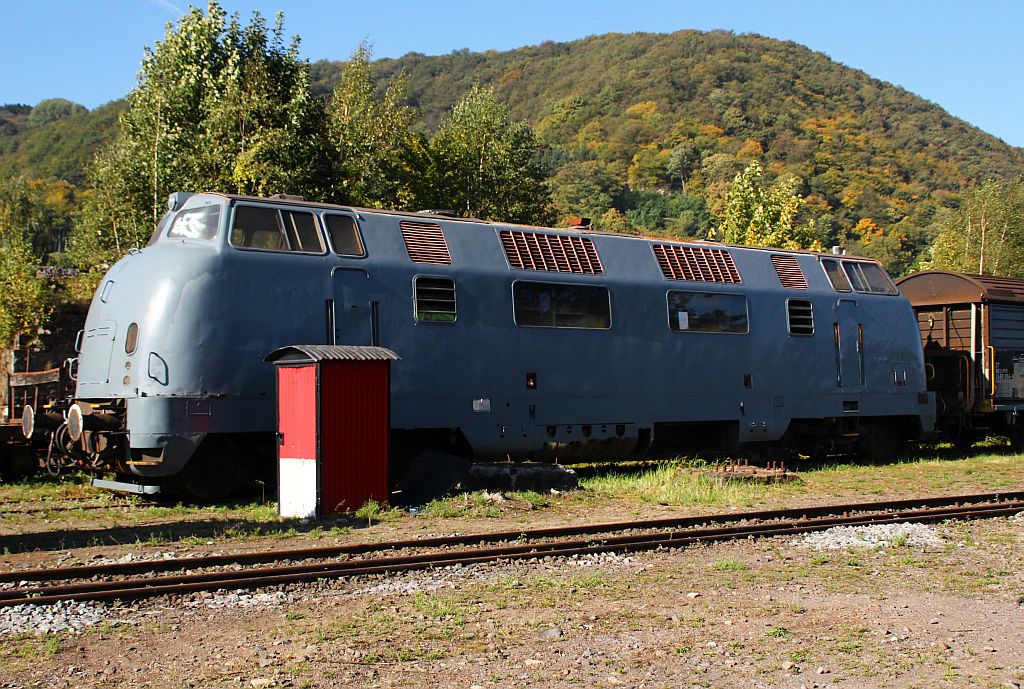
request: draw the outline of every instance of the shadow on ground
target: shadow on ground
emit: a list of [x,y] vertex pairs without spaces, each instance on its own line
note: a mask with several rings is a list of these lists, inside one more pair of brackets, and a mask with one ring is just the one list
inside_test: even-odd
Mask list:
[[0,552],[7,554],[40,551],[51,551],[100,546],[110,546],[132,544],[172,545],[188,539],[211,539],[229,535],[234,537],[283,535],[294,533],[306,533],[318,529],[344,528],[351,529],[367,528],[368,520],[339,516],[320,520],[291,520],[257,521],[241,519],[217,519],[189,520],[148,525],[87,529],[63,529],[42,532],[5,535],[0,536]]

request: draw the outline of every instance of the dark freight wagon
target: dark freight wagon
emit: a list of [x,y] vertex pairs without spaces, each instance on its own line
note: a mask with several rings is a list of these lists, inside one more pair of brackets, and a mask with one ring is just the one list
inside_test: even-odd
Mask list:
[[900,289],[911,303],[917,316],[924,351],[929,390],[936,392],[938,429],[964,448],[988,433],[1007,434],[1016,447],[1024,446],[1024,334],[1024,280],[984,275],[971,275],[941,271],[926,271],[909,276],[898,283]]

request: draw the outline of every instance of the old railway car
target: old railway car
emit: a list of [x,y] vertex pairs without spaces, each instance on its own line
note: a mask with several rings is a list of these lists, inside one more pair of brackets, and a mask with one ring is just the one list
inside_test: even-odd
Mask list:
[[1024,290],[1024,280],[984,275],[972,275],[943,271],[926,271],[908,276],[899,282],[900,289],[912,304],[917,317],[925,359],[929,390],[934,392],[937,402],[938,430],[964,450],[988,433],[1007,435],[1016,448],[1024,447]]
[[552,460],[662,456],[688,451],[816,451],[855,446],[879,453],[932,427],[933,417],[916,322],[910,306],[876,262],[846,257],[519,226],[426,214],[361,209],[306,202],[293,197],[271,198],[175,193],[148,246],[123,258],[107,274],[96,292],[81,339],[76,396],[82,403],[68,415],[87,450],[105,453],[123,479],[150,485],[174,485],[201,496],[234,484],[260,446],[272,457],[275,412],[273,368],[263,357],[281,345],[326,343],[385,346],[402,357],[392,368],[392,449],[397,461],[430,449],[464,457]]

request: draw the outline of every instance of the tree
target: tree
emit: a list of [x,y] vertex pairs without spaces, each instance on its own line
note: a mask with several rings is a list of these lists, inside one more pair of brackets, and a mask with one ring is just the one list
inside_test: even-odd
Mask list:
[[34,128],[51,122],[89,111],[86,107],[63,98],[54,98],[41,101],[31,110],[27,119],[27,126]]
[[551,180],[552,196],[560,217],[565,218],[580,215],[593,218],[599,218],[611,208],[615,199],[622,192],[622,185],[602,162],[594,160],[574,161],[565,164],[557,171]]
[[58,198],[57,207],[47,202],[47,193],[51,187],[63,187],[58,183],[30,182],[20,177],[0,181],[0,246],[6,246],[16,240],[20,241],[32,257],[34,264],[39,265],[59,241],[62,233],[66,231],[69,218],[65,207],[66,199]]
[[29,245],[23,238],[15,234],[2,245],[0,252],[0,346],[9,346],[17,335],[34,335],[49,317],[53,309],[52,294],[45,279],[38,274],[38,262]]
[[162,212],[167,195],[174,190],[203,190],[265,195],[282,192],[329,200],[336,195],[337,158],[328,142],[324,106],[310,95],[308,65],[298,58],[298,38],[285,46],[281,14],[270,31],[259,13],[243,28],[235,15],[229,19],[216,0],[211,0],[206,12],[193,7],[175,27],[169,24],[163,41],[147,49],[136,88],[128,95],[126,111],[120,116],[120,135],[96,157],[88,176],[94,192],[88,196],[78,220],[71,248],[77,262],[88,268],[112,262],[130,248],[144,243]]
[[437,207],[452,208],[468,216],[523,223],[548,224],[553,221],[553,211],[544,171],[538,160],[536,139],[532,129],[526,122],[511,120],[506,107],[498,102],[492,90],[475,86],[453,108],[449,116],[430,143],[433,162],[430,197]]
[[0,347],[9,347],[16,335],[34,335],[47,319],[52,310],[52,298],[46,280],[38,276],[38,269],[49,249],[51,225],[56,215],[46,206],[39,185],[33,185],[20,178],[0,182]]
[[361,44],[345,66],[334,89],[329,110],[331,138],[338,153],[341,169],[342,200],[353,205],[407,209],[415,207],[423,193],[421,180],[425,147],[422,138],[411,131],[413,110],[404,105],[406,80],[403,73],[388,83],[380,96],[371,78],[370,58],[372,54],[367,44]]
[[1012,277],[1024,277],[1024,177],[1009,181],[992,181],[964,190],[960,209],[947,217],[932,248],[932,261],[925,267],[977,274],[988,274]]
[[798,191],[801,181],[795,177],[784,178],[769,186],[765,183],[761,166],[756,160],[736,176],[726,195],[724,216],[714,235],[729,243],[792,249],[823,249],[812,224],[797,227],[795,221],[803,200]]
[[626,216],[620,211],[614,208],[611,208],[599,218],[595,224],[595,229],[605,232],[612,232],[622,234],[637,234],[637,230]]
[[668,157],[667,170],[669,177],[680,182],[683,193],[686,194],[686,182],[699,165],[701,153],[699,146],[693,140],[684,140],[673,147]]

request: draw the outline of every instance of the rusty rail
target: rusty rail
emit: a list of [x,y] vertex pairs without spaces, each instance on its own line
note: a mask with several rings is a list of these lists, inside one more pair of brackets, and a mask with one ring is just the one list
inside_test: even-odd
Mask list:
[[[818,531],[841,525],[938,522],[943,520],[1007,516],[1024,511],[1024,493],[1007,493],[887,503],[867,503],[819,507],[808,510],[785,510],[715,515],[674,520],[660,520],[488,534],[297,550],[49,569],[4,573],[5,580],[34,581],[81,578],[130,572],[193,568],[269,561],[254,558],[305,559],[380,552],[384,550],[490,543],[570,535],[588,535],[585,539],[540,541],[479,548],[236,570],[16,588],[0,591],[0,607],[29,603],[42,604],[68,600],[126,600],[225,588],[250,588],[311,581],[318,579],[404,571],[454,565],[555,556],[566,556],[682,547],[693,543],[788,535]],[[665,522],[688,525],[654,533],[610,535],[619,530],[665,529]],[[732,521],[734,526],[705,526]],[[791,515],[790,519],[779,518],[780,513]]]

